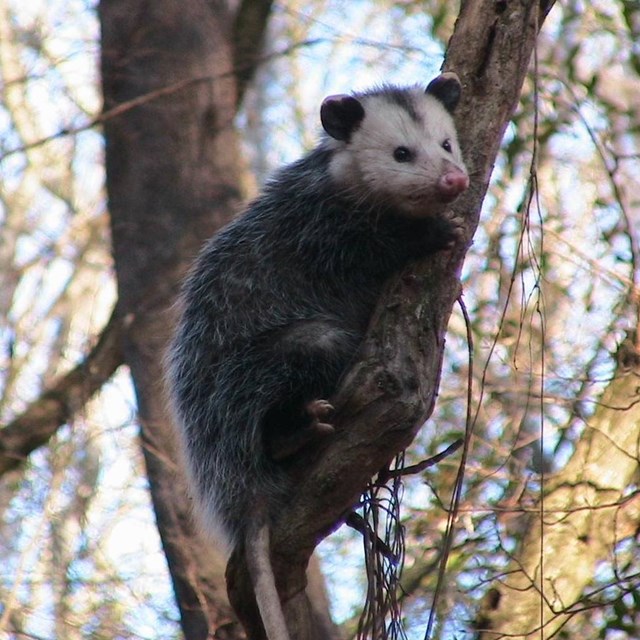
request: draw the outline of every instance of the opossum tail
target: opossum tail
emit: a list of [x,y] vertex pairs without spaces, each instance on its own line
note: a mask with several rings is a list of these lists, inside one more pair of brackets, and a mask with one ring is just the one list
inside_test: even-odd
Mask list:
[[276,585],[270,557],[270,542],[269,527],[264,518],[256,518],[254,523],[250,524],[246,533],[245,544],[245,552],[247,565],[258,607],[262,621],[268,640],[289,640],[290,638]]

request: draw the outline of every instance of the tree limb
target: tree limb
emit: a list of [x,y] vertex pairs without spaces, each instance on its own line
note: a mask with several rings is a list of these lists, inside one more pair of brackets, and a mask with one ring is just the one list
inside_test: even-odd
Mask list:
[[23,413],[14,419],[0,431],[0,476],[20,466],[35,449],[46,444],[60,426],[66,423],[103,385],[113,374],[123,361],[121,346],[124,321],[115,310],[94,347],[83,361],[62,377],[36,400],[31,403]]
[[[370,478],[399,452],[408,446],[433,409],[439,382],[446,329],[451,309],[460,292],[459,275],[468,244],[416,265],[410,273],[390,284],[380,303],[358,360],[333,403],[338,409],[335,435],[291,470],[298,490],[272,532],[272,560],[292,637],[298,640],[317,637],[305,622],[304,569],[315,544],[339,526],[365,488]],[[447,54],[445,69],[457,72],[463,84],[462,100],[455,115],[463,151],[472,178],[470,190],[453,205],[467,220],[467,238],[469,243],[478,223],[480,209],[503,134],[518,101],[539,28],[553,3],[533,0],[511,3],[488,0],[464,1]],[[263,638],[260,623],[251,617],[251,588],[241,556],[232,556],[227,572],[230,596],[252,639]]]

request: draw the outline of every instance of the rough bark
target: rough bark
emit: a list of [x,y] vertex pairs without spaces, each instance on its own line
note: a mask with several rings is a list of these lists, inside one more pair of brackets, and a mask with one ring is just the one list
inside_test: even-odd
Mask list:
[[[136,388],[142,444],[154,509],[181,616],[182,629],[187,639],[242,637],[228,604],[223,581],[224,562],[194,529],[163,391],[162,358],[172,325],[171,308],[182,276],[205,239],[231,218],[240,201],[240,170],[233,121],[237,108],[237,92],[233,72],[232,15],[224,2],[162,0],[138,3],[121,0],[104,0],[99,7],[102,35],[102,75],[105,111],[116,115],[105,120],[107,185],[120,312],[128,320],[122,348]],[[118,105],[155,92],[157,97],[121,112],[113,111]],[[175,85],[176,91],[161,91]]]
[[640,356],[632,342],[624,342],[618,354],[618,372],[605,391],[593,416],[587,420],[584,434],[578,443],[571,459],[561,472],[548,479],[544,499],[528,517],[527,533],[503,576],[492,588],[484,602],[477,623],[479,640],[494,640],[500,638],[551,638],[580,608],[580,600],[595,574],[597,564],[611,557],[616,543],[636,533],[640,516],[640,497],[625,498],[625,492],[638,474],[640,454]]
[[123,330],[123,319],[114,312],[95,346],[83,361],[59,379],[37,399],[0,431],[0,476],[19,467],[35,449],[46,444],[56,431],[72,417],[76,411],[80,410],[113,374],[122,362],[122,354],[120,342]]
[[[295,496],[272,531],[272,552],[274,568],[291,635],[297,640],[321,637],[312,629],[304,590],[306,564],[315,544],[339,525],[361,494],[370,478],[411,442],[420,426],[432,411],[438,387],[446,328],[452,306],[460,292],[459,274],[467,246],[462,246],[416,266],[390,285],[380,304],[357,365],[352,369],[335,401],[338,411],[335,421],[337,432],[324,446],[290,470],[299,480]],[[496,2],[492,0],[463,1],[444,67],[457,73],[463,82],[463,97],[456,116],[462,146],[473,182],[467,194],[454,205],[466,217],[468,241],[477,227],[480,209],[504,130],[516,105],[538,31],[554,1],[523,0],[516,2]],[[234,554],[227,571],[231,599],[252,640],[264,637],[255,608],[243,558]]]

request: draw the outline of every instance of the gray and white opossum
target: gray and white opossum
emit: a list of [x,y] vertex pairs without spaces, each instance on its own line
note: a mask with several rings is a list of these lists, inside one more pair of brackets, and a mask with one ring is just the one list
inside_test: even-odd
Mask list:
[[457,75],[444,72],[425,88],[384,86],[360,93],[329,96],[319,110],[324,133],[318,145],[304,157],[279,171],[245,212],[207,242],[183,285],[181,317],[169,352],[168,377],[174,410],[185,453],[190,489],[206,532],[221,535],[231,547],[244,543],[251,576],[268,639],[282,640],[288,636],[270,567],[268,534],[270,523],[284,509],[291,490],[282,464],[319,434],[331,432],[329,403],[362,340],[384,281],[411,261],[451,246],[459,236],[461,223],[447,212],[447,205],[469,186],[451,115],[459,100],[461,88]]

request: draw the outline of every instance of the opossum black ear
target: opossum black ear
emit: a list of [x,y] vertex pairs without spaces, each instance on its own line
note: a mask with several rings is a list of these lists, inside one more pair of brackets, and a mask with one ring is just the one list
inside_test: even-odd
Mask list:
[[323,128],[329,135],[335,139],[345,141],[349,141],[352,134],[359,126],[363,119],[365,114],[364,108],[358,99],[352,96],[341,94],[329,96],[325,98],[321,106],[320,115]]
[[439,100],[450,113],[453,113],[459,101],[461,94],[461,84],[457,74],[450,72],[446,72],[437,77],[429,83],[426,89],[426,93],[433,96]]

